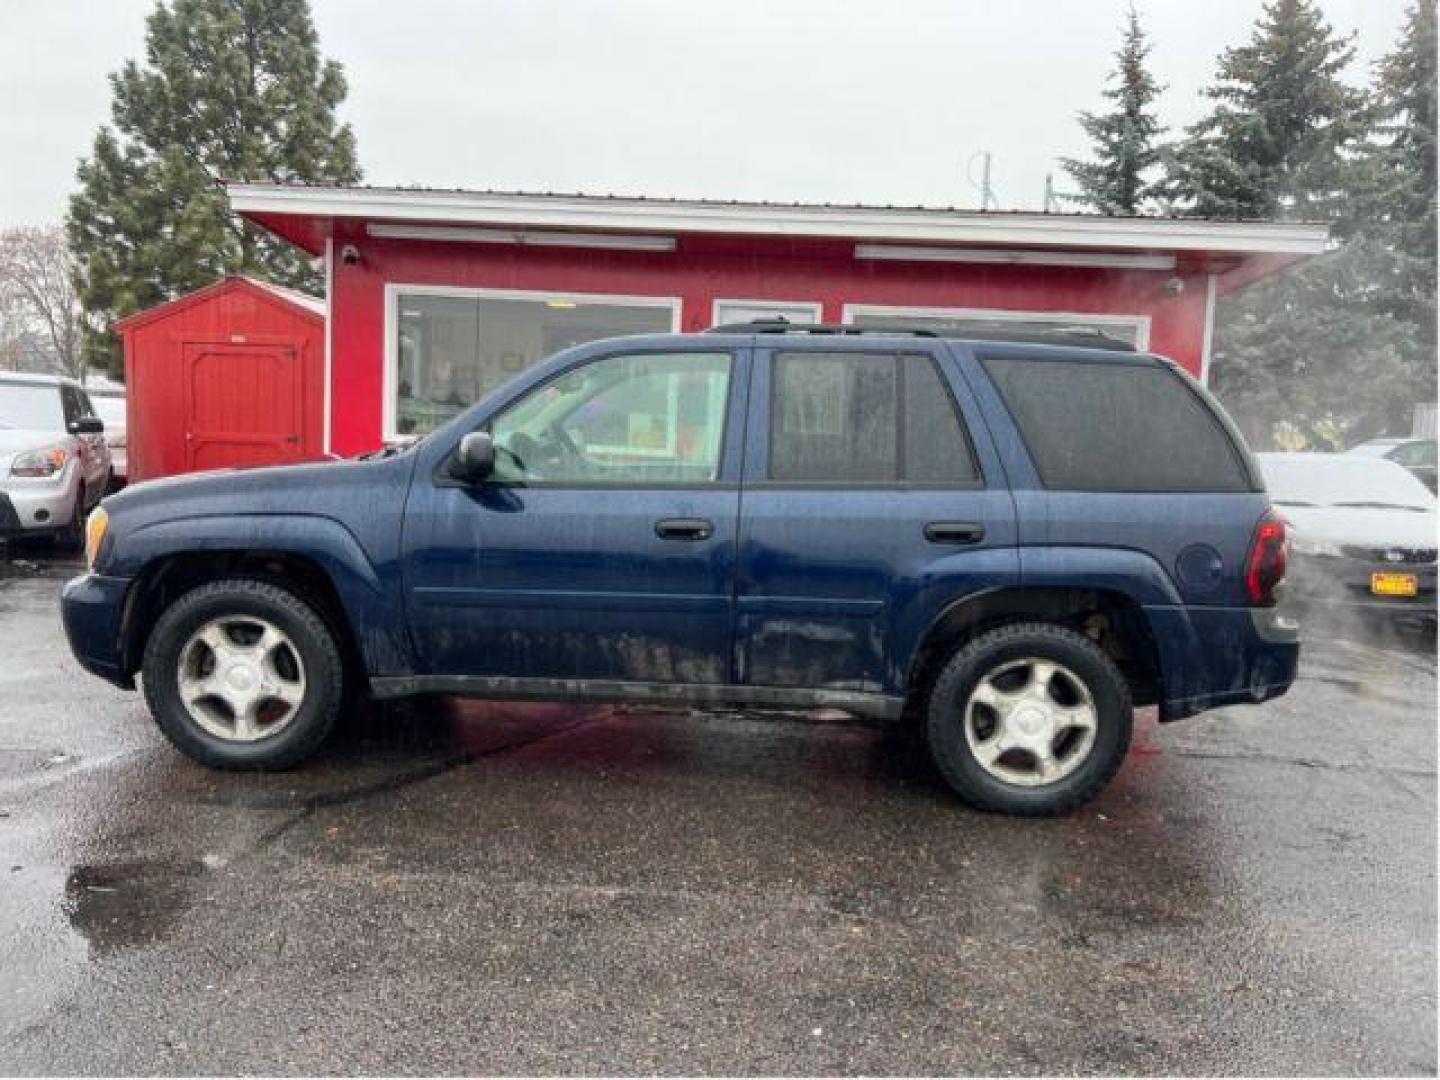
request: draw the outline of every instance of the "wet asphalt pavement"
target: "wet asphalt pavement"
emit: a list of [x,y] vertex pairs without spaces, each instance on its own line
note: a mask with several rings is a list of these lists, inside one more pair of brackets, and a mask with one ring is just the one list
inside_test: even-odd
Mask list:
[[1436,1068],[1436,692],[1434,655],[1423,645],[1378,643],[1348,632],[1308,645],[1300,684],[1265,708],[1228,710],[1162,728],[1144,711],[1128,763],[1097,803],[1060,821],[985,817],[958,805],[907,741],[850,720],[430,701],[355,718],[318,763],[285,776],[208,773],[169,749],[137,698],[83,675],[66,651],[55,605],[64,566],[0,575],[0,1073],[656,1072],[801,1073],[1433,1073]]

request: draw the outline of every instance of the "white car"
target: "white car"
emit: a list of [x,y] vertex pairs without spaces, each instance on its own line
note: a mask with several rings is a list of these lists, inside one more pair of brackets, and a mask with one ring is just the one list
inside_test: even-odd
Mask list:
[[110,450],[112,474],[115,481],[122,484],[128,480],[127,447],[127,424],[126,399],[123,392],[104,390],[87,391],[100,419],[105,423],[104,439]]
[[1434,620],[1436,608],[1437,509],[1436,497],[1409,470],[1393,461],[1361,454],[1263,453],[1256,455],[1275,507],[1290,525],[1291,566],[1286,578],[1286,596],[1302,604],[1341,605],[1349,609],[1407,619]]
[[1426,484],[1433,492],[1437,490],[1437,444],[1435,438],[1403,437],[1385,437],[1371,440],[1349,449],[1346,453],[1381,458],[1395,462],[1407,468]]
[[54,535],[73,548],[83,545],[85,515],[105,495],[111,479],[111,455],[104,439],[104,427],[83,387],[71,379],[52,376],[0,373],[0,540],[29,536]]

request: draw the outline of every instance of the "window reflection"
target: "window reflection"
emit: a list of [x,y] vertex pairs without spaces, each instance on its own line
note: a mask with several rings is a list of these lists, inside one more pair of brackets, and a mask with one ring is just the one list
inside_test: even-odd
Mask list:
[[672,311],[668,301],[641,304],[567,298],[506,298],[402,293],[397,297],[398,313],[397,369],[394,374],[396,435],[420,435],[428,433],[517,374],[558,351],[577,344],[620,335],[671,331]]

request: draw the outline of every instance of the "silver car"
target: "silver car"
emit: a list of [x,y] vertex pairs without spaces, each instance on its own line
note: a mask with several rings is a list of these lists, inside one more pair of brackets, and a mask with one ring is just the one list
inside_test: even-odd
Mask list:
[[71,379],[52,376],[0,373],[0,540],[26,536],[50,535],[77,549],[83,542],[85,515],[106,494],[111,478],[111,455],[104,438],[104,427],[83,387]]

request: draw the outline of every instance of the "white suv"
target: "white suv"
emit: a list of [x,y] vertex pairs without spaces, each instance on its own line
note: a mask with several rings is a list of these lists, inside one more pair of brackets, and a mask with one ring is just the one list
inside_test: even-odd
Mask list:
[[111,455],[104,438],[104,427],[83,387],[71,379],[52,376],[0,373],[0,540],[33,535],[53,535],[69,546],[78,547],[83,543],[85,514],[106,494],[111,478]]

